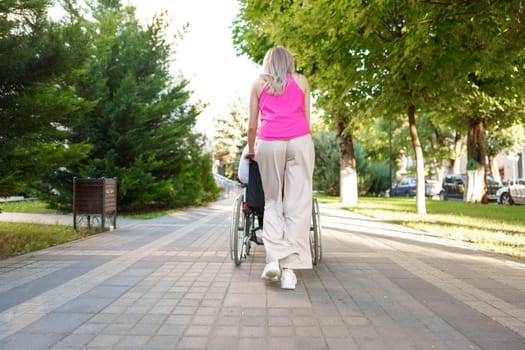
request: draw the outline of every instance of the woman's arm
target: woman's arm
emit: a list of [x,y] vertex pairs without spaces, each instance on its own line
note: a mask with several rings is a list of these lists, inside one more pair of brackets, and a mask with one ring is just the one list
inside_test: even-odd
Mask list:
[[310,119],[310,90],[309,83],[307,79],[304,75],[296,73],[295,72],[294,77],[299,86],[303,92],[304,96],[304,105],[306,118],[309,123]]
[[254,146],[257,133],[259,117],[259,97],[261,92],[264,85],[264,81],[259,78],[252,84],[250,95],[249,110],[248,133],[248,152],[247,157],[256,155],[255,154]]

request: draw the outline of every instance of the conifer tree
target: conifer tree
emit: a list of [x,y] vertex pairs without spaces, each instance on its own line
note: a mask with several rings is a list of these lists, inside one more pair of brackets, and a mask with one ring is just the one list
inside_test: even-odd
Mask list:
[[68,142],[69,126],[79,111],[90,109],[90,104],[77,96],[69,83],[83,59],[85,44],[79,27],[71,24],[52,22],[48,20],[47,11],[50,5],[50,0],[21,1],[11,0],[1,0],[0,5],[0,196],[13,195],[27,190],[28,184],[44,176],[56,173],[59,169],[75,163],[84,157],[89,150],[87,145]]
[[96,102],[96,106],[88,113],[81,116],[73,128],[75,142],[86,142],[93,146],[88,159],[76,169],[71,169],[69,179],[60,183],[63,195],[55,200],[64,204],[71,200],[67,198],[73,175],[84,177],[116,177],[118,181],[118,200],[119,210],[144,210],[151,207],[171,207],[197,204],[216,197],[217,191],[211,171],[211,157],[203,152],[204,138],[194,131],[199,106],[189,104],[190,93],[187,80],[175,82],[168,70],[172,51],[165,37],[166,22],[163,14],[154,18],[152,22],[144,26],[139,23],[132,7],[122,8],[120,1],[102,0],[90,4],[91,14],[93,21],[84,23],[91,36],[92,55],[82,75],[75,84],[79,95],[88,100]]

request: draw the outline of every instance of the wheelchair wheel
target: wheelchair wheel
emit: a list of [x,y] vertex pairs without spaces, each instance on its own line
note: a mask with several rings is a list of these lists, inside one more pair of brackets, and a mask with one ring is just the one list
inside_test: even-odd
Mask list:
[[313,197],[312,206],[312,225],[310,231],[310,244],[312,256],[312,261],[313,265],[317,265],[320,260],[321,260],[322,256],[321,234],[320,219],[320,215],[318,203],[317,199]]
[[[239,250],[242,245],[239,245],[239,237],[242,237],[243,228],[244,220],[244,214],[242,211],[243,195],[241,194],[235,199],[233,207],[231,220],[230,225],[230,252],[231,257],[235,262],[238,266],[241,262],[242,252]],[[241,234],[238,232],[241,231]]]
[[231,222],[230,227],[230,242],[231,256],[235,263],[237,265],[241,264],[243,258],[245,258],[245,249],[246,241],[244,231],[245,233],[245,215],[242,209],[243,199],[243,195],[239,195],[236,199],[234,203]]
[[232,207],[232,211],[230,223],[230,256],[233,261],[234,257],[234,244],[233,246],[234,238],[234,233],[237,229],[236,225],[238,225],[239,208],[239,204],[240,202],[242,206],[242,195],[239,195],[235,200],[233,205]]

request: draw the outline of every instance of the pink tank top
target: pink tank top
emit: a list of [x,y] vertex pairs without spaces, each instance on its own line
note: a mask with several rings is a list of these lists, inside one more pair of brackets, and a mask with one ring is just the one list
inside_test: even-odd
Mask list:
[[295,80],[292,74],[287,74],[287,83],[283,95],[272,95],[267,92],[267,86],[264,87],[259,98],[259,105],[261,124],[259,129],[258,138],[262,140],[288,140],[303,136],[310,133],[310,127],[305,113],[304,98],[304,94]]

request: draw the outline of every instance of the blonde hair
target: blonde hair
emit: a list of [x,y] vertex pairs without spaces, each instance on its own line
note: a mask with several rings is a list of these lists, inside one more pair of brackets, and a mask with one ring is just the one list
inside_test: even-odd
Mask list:
[[280,46],[276,46],[267,51],[263,61],[263,74],[261,74],[261,78],[265,81],[268,88],[268,93],[274,95],[281,95],[284,91],[287,82],[285,77],[289,73],[293,73],[295,69],[292,54],[286,49]]

